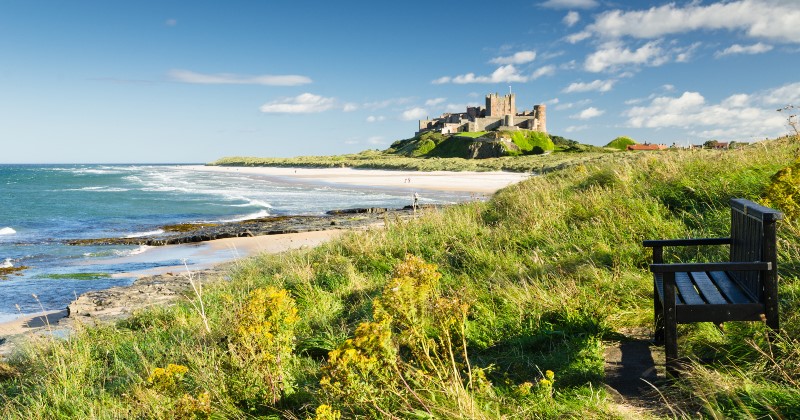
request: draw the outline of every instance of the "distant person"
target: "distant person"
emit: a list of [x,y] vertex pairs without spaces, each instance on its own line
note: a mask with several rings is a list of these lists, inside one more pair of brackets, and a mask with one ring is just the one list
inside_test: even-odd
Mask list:
[[413,209],[415,213],[417,209],[418,208],[419,196],[417,192],[416,191],[413,195]]

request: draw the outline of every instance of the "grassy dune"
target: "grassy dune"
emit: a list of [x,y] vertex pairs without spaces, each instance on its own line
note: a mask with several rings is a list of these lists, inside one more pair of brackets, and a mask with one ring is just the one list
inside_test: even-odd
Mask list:
[[[427,213],[417,221],[387,221],[387,229],[349,235],[315,249],[241,261],[226,281],[213,284],[180,305],[138,313],[113,327],[83,328],[70,339],[36,342],[0,367],[0,416],[7,418],[69,417],[242,418],[529,418],[618,416],[603,386],[603,348],[628,329],[652,326],[651,282],[642,239],[725,235],[730,196],[761,200],[771,175],[794,160],[798,146],[784,140],[757,144],[740,150],[618,154],[574,164],[502,190],[488,203],[470,203]],[[679,417],[800,417],[800,225],[785,221],[779,226],[780,304],[783,332],[773,345],[766,343],[764,327],[756,323],[730,323],[724,333],[707,324],[682,325],[680,350],[694,362],[680,381],[659,386],[664,405]],[[691,248],[666,257],[692,262],[699,253]]]

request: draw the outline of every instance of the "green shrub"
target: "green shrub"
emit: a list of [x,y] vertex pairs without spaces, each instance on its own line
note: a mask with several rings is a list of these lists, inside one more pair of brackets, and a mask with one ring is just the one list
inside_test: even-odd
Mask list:
[[764,204],[768,206],[772,206],[782,211],[787,219],[794,220],[800,218],[800,157],[793,164],[782,169],[773,175],[770,183],[767,187],[765,193]]
[[616,149],[624,151],[627,150],[627,146],[638,144],[635,140],[625,136],[620,136],[608,143],[605,147],[610,148]]

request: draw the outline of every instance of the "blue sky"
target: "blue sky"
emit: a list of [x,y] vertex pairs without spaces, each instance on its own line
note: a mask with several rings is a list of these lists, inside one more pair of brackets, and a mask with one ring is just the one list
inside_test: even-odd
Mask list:
[[547,104],[549,133],[600,146],[621,134],[648,142],[688,144],[712,139],[750,141],[787,134],[786,114],[775,110],[789,104],[800,105],[800,3],[796,0],[656,1],[556,0],[429,2],[409,0],[401,2],[135,1],[4,0],[0,5],[0,163],[103,162],[207,162],[223,156],[287,156],[346,153],[386,148],[395,140],[413,136],[419,118],[464,110],[467,105],[483,104],[486,93],[514,91],[519,109]]

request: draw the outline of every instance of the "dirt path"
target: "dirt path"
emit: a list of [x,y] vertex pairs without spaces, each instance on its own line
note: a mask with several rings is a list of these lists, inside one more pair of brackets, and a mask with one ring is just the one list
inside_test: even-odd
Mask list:
[[609,343],[605,350],[605,381],[607,389],[614,399],[615,409],[621,417],[633,419],[670,417],[670,413],[666,407],[657,388],[664,380],[663,364],[664,360],[663,348],[652,345],[648,338],[649,334],[645,331],[631,332],[624,333],[621,340]]

